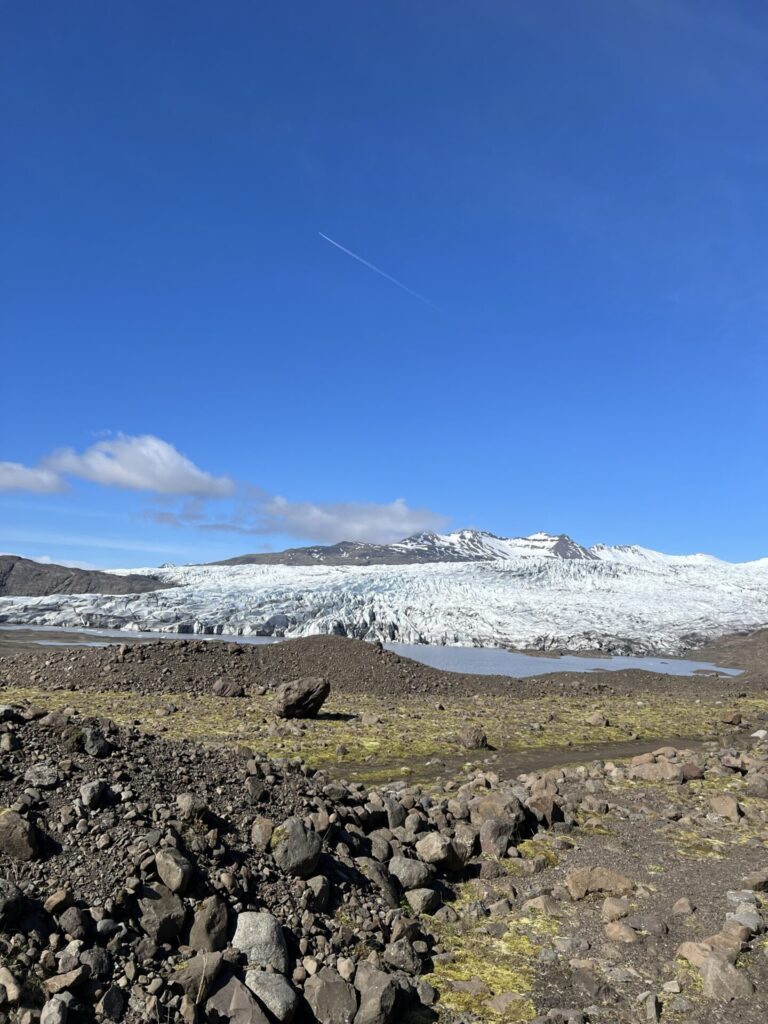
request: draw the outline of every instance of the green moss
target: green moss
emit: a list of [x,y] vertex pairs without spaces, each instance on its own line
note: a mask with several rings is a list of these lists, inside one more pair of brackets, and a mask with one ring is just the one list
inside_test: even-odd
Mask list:
[[695,859],[722,859],[726,855],[722,852],[726,845],[723,841],[705,836],[699,832],[691,830],[689,831],[678,831],[674,837],[674,844],[679,855]]
[[517,849],[523,858],[528,859],[533,859],[536,857],[543,857],[549,867],[555,867],[559,862],[559,858],[552,848],[549,840],[545,838],[538,838],[534,839],[528,839],[517,844]]
[[[438,990],[440,997],[439,1007],[455,1014],[469,1014],[481,1021],[495,1021],[499,1024],[515,1024],[533,1019],[537,1012],[531,996],[536,984],[536,966],[541,951],[551,945],[552,937],[558,934],[559,924],[555,919],[541,913],[528,916],[509,916],[508,931],[499,939],[486,930],[484,918],[475,923],[467,917],[452,925],[434,923],[432,930],[451,958],[436,962],[433,973],[426,979]],[[468,882],[458,887],[456,903],[452,904],[459,914],[482,895],[477,882]],[[519,997],[502,1013],[494,1012],[488,1005],[489,999],[507,993],[514,993]],[[454,984],[474,981],[485,987],[486,995],[457,991]]]

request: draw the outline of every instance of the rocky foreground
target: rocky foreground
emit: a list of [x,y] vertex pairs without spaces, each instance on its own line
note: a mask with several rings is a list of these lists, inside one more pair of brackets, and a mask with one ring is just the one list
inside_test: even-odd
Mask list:
[[[486,762],[487,731],[474,722],[460,732],[471,766],[421,786],[408,779],[375,785],[344,781],[342,762],[318,772],[307,759],[270,757],[254,745],[200,744],[87,714],[87,701],[96,700],[95,679],[80,693],[75,679],[27,698],[9,686],[0,713],[0,1022],[104,1021],[365,1024],[430,1021],[676,1022],[757,1024],[768,1014],[768,736],[757,703],[715,701],[709,710],[718,739],[690,747],[665,745],[625,761],[589,761],[509,778]],[[282,684],[269,696],[272,721],[330,729],[328,682],[322,678]],[[216,702],[237,720],[253,701],[240,679],[217,678]],[[610,695],[602,709],[582,712],[588,730],[609,730]],[[140,656],[112,649],[111,661],[136,673]],[[194,658],[182,671],[194,677]]]

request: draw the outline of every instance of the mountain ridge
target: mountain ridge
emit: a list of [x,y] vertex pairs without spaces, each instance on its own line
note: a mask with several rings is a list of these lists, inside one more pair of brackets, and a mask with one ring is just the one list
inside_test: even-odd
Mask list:
[[107,571],[83,569],[51,563],[40,562],[14,555],[0,555],[0,596],[27,597],[42,597],[57,594],[137,594],[156,590],[169,585],[160,581],[157,577],[140,573],[122,574]]
[[214,565],[386,565],[484,561],[502,557],[530,554],[545,557],[578,558],[594,558],[589,550],[576,542],[566,534],[552,535],[541,532],[524,537],[505,538],[487,531],[472,529],[462,529],[446,534],[422,532],[388,544],[381,544],[356,541],[344,541],[331,545],[314,545],[291,548],[278,552],[249,553],[205,564]]
[[706,561],[714,564],[724,561],[708,554],[670,555],[637,545],[609,545],[598,543],[590,547],[583,546],[567,534],[534,533],[526,536],[505,537],[483,530],[465,528],[445,534],[422,532],[388,544],[381,544],[358,541],[342,541],[332,545],[313,545],[289,548],[278,552],[249,553],[213,562],[199,564],[214,566],[261,565],[358,565],[405,565],[444,562],[475,562],[526,557],[556,558],[566,560],[600,560],[627,564],[656,561]]

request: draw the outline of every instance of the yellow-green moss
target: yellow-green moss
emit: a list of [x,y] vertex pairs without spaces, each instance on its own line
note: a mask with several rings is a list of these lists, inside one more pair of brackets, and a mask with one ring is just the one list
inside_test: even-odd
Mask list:
[[[495,1021],[499,1024],[518,1024],[536,1017],[536,1008],[531,996],[536,982],[536,965],[540,952],[551,945],[552,939],[559,931],[558,921],[544,913],[521,916],[510,915],[507,921],[508,931],[499,939],[486,930],[485,919],[473,922],[460,914],[481,895],[477,882],[468,882],[458,887],[456,901],[453,905],[461,917],[457,924],[433,924],[433,931],[452,959],[436,962],[433,973],[427,977],[440,994],[439,1008],[460,1014],[469,1014],[481,1021]],[[502,1014],[493,1011],[487,1004],[492,997],[512,992],[520,997]],[[490,993],[485,996],[454,990],[453,983],[468,982],[477,979]]]
[[517,844],[517,849],[523,858],[528,859],[533,859],[536,857],[543,857],[549,867],[555,867],[559,862],[559,857],[552,848],[551,843],[548,839],[543,838],[527,839]]

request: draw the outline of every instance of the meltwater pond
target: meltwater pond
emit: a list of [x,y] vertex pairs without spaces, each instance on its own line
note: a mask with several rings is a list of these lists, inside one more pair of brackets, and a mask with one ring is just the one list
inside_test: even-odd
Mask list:
[[673,658],[630,656],[614,656],[596,657],[572,655],[558,656],[538,656],[496,648],[476,648],[422,645],[386,644],[387,648],[401,655],[439,669],[470,674],[507,676],[521,678],[558,672],[615,671],[638,669],[657,673],[681,676],[690,676],[702,672],[733,676],[742,675],[742,669],[724,668],[705,662]]
[[[456,646],[419,645],[388,643],[384,647],[398,654],[438,669],[469,674],[506,676],[518,678],[561,672],[617,671],[633,669],[678,676],[691,676],[701,672],[731,676],[743,674],[741,669],[720,667],[706,662],[676,658],[630,656],[538,656],[496,648],[476,648]],[[269,644],[283,641],[272,637],[183,634],[168,632],[146,632],[29,626],[2,624],[0,628],[0,640],[16,645],[55,646],[104,646],[114,642],[162,639],[170,640],[187,639],[230,642],[241,644]]]

